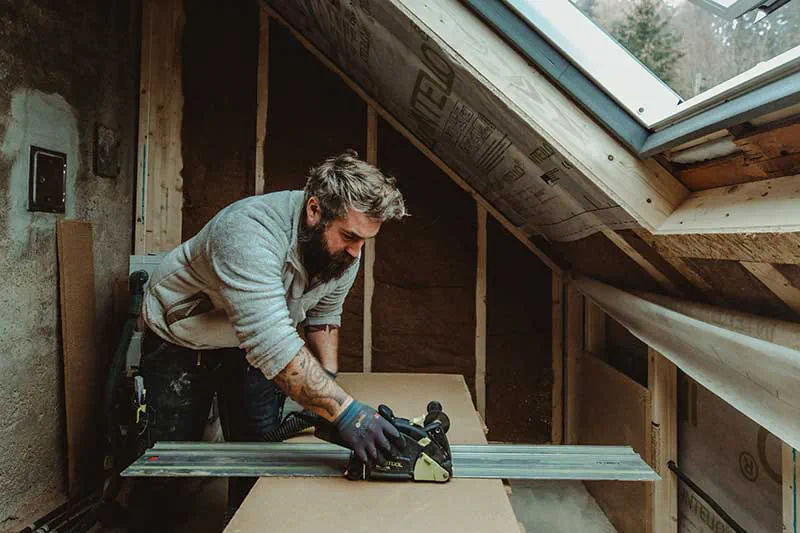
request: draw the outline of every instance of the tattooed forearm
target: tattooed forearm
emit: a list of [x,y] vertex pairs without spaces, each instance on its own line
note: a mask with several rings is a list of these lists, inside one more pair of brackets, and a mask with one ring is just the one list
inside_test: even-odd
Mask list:
[[283,370],[274,378],[274,382],[290,397],[308,409],[330,421],[334,420],[349,403],[352,399],[336,382],[327,375],[320,364],[308,349],[304,346]]

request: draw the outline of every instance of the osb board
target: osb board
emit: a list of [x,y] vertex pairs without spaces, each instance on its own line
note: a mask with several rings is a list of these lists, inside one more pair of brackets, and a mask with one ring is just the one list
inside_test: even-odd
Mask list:
[[[724,401],[681,373],[679,384],[679,467],[747,531],[779,532],[782,524],[781,441]],[[711,508],[682,482],[679,489],[679,524],[681,533],[713,533],[731,531]]]
[[99,442],[100,391],[102,364],[96,348],[97,333],[96,328],[94,270],[91,223],[73,220],[59,220],[57,226],[58,267],[64,374],[64,393],[66,412],[67,465],[69,495],[74,496],[81,492],[97,472],[97,446]]
[[685,258],[693,258],[793,264],[800,264],[800,233],[750,233],[744,234],[704,235],[699,234],[689,235],[654,235],[654,242],[657,249]]
[[[225,533],[241,533],[262,531],[266,528],[287,533],[321,531],[404,533],[417,532],[422,528],[452,531],[483,533],[493,532],[504,533],[519,531],[510,503],[500,480],[455,479],[445,484],[352,482],[342,479],[266,478],[259,480],[226,529]],[[451,443],[486,443],[463,377],[450,375],[390,374],[344,374],[339,378],[343,387],[360,400],[372,404],[387,403],[398,415],[413,416],[423,412],[428,401],[434,399],[440,400],[451,421],[451,429],[448,435]]]
[[220,209],[253,193],[255,154],[256,80],[258,56],[258,7],[248,3],[220,3],[209,0],[184,2],[186,20],[182,44],[183,90],[184,102],[181,141],[183,157],[183,240],[192,238]]
[[486,423],[489,428],[489,440],[496,441],[542,443],[550,441],[552,414],[551,400],[553,376],[551,344],[552,301],[552,272],[494,220],[489,219],[487,231],[487,290],[486,295],[487,317],[486,348]]
[[477,214],[474,200],[457,186],[422,154],[385,122],[380,121],[378,128],[378,160],[382,169],[396,177],[411,216],[384,224],[375,242],[374,291],[372,304],[373,336],[373,370],[378,371],[412,371],[463,374],[472,388],[475,368],[475,282],[477,263]]
[[723,298],[728,308],[744,312],[786,320],[795,320],[796,316],[792,310],[754,276],[747,271],[739,262],[695,259],[687,259],[686,263],[709,283],[715,292]]
[[650,246],[632,230],[622,230],[617,233],[640,254],[659,271],[672,281],[686,297],[691,297],[698,296],[698,290],[680,273],[653,248]]
[[[629,445],[647,461],[649,450],[649,391],[597,358],[588,354],[583,357],[579,387],[580,417],[578,433],[580,444],[617,445]],[[589,491],[617,529],[623,533],[646,532],[647,484],[643,482],[615,482],[585,482]]]
[[663,292],[662,287],[634,261],[602,234],[596,234],[573,242],[552,242],[544,250],[560,264],[564,265],[570,269],[600,281],[622,288],[652,292]]
[[800,288],[800,265],[774,265],[777,270],[796,288]]
[[[323,0],[268,0],[269,4],[446,162],[517,226],[532,234],[542,231],[553,240],[573,240],[591,234],[605,225],[615,229],[634,227],[634,219],[583,175],[526,123],[525,118],[507,106],[503,99],[473,74],[456,51],[442,47],[392,2],[330,2]],[[506,47],[499,39],[488,32],[496,41],[493,46]],[[583,129],[576,126],[574,135],[583,135]],[[606,165],[614,159],[602,154]],[[467,9],[449,3],[453,9]],[[521,84],[526,72],[520,72]]]
[[[265,193],[289,189],[298,190],[304,188],[308,169],[329,156],[338,154],[348,148],[355,149],[362,158],[366,158],[366,108],[363,102],[334,75],[301,46],[281,24],[271,24],[269,34],[269,100],[267,130],[265,145]],[[360,371],[363,367],[363,262],[357,278],[344,304],[339,354],[340,371]]]

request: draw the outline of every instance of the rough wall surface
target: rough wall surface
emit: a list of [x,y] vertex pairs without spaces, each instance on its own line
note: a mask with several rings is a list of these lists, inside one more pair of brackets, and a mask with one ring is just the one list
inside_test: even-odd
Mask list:
[[[19,530],[21,518],[40,510],[65,490],[63,384],[60,345],[55,226],[60,215],[28,212],[28,157],[31,144],[67,153],[66,217],[93,221],[99,353],[108,354],[117,337],[112,325],[112,278],[126,271],[131,244],[138,62],[138,9],[135,1],[102,2],[98,1],[10,0],[0,3],[0,219],[0,275],[4,281],[0,303],[0,455],[0,530]],[[119,174],[115,179],[96,176],[93,165],[95,129],[99,123],[115,130],[119,137]]]
[[[270,26],[269,102],[265,151],[266,192],[303,188],[308,168],[329,156],[349,148],[355,149],[361,157],[366,157],[366,107],[362,100],[300,45],[282,25],[272,22]],[[345,302],[340,335],[340,371],[361,371],[363,361],[363,262],[358,277]]]

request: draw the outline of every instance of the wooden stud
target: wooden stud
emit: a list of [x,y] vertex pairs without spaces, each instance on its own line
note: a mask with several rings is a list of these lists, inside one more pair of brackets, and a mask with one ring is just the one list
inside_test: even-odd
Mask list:
[[151,89],[150,85],[153,38],[153,15],[152,2],[144,1],[142,5],[142,18],[140,54],[140,79],[137,168],[137,173],[134,239],[134,255],[144,255],[146,246],[145,241],[145,227],[148,217],[146,206],[147,178],[147,149],[150,127]]
[[257,86],[256,140],[254,195],[264,194],[266,188],[264,164],[264,152],[267,129],[268,106],[269,38],[269,15],[264,11],[259,9],[259,36]]
[[476,203],[477,211],[477,261],[475,298],[476,312],[475,355],[476,362],[475,379],[476,402],[478,410],[485,423],[488,423],[486,416],[486,344],[487,322],[486,296],[487,270],[487,212],[484,207]]
[[[372,371],[372,317],[371,310],[375,287],[374,278],[375,252],[376,253],[375,239],[370,239],[365,242],[364,251],[364,300],[363,323],[363,372],[368,373]],[[378,165],[378,117],[374,107],[367,105],[367,124],[366,161],[373,165]]]
[[181,147],[181,133],[183,114],[182,65],[181,44],[185,19],[182,0],[145,0],[142,5],[142,42],[140,87],[139,152],[135,238],[135,254],[140,255],[170,250],[182,242],[182,214],[183,198],[181,173],[183,165]]
[[798,533],[800,530],[798,511],[800,511],[800,495],[797,490],[797,483],[800,478],[800,458],[797,453],[797,451],[783,442],[782,447],[782,483],[783,533]]
[[564,319],[563,298],[564,286],[560,275],[554,272],[552,276],[552,363],[553,374],[552,395],[552,409],[551,442],[555,444],[562,444],[563,440],[564,400],[563,396],[564,390]]
[[744,261],[739,263],[743,266],[790,308],[800,316],[800,288],[796,287],[773,266],[767,263],[748,262]]
[[606,325],[605,314],[600,307],[595,304],[589,299],[585,299],[584,321],[585,321],[584,349],[602,360],[607,361],[606,344]]
[[615,231],[605,228],[602,232],[609,240],[642,268],[663,287],[673,295],[680,295],[681,292],[674,282],[665,275]]
[[286,27],[296,40],[324,65],[335,74],[354,92],[370,106],[374,108],[379,115],[394,128],[454,182],[473,197],[480,204],[502,225],[527,248],[552,270],[561,273],[561,267],[536,246],[525,232],[514,224],[494,207],[429,148],[379,103],[369,95],[312,43],[299,32],[279,14],[262,0],[260,5],[271,17]]
[[565,444],[575,444],[579,443],[580,407],[581,395],[579,390],[583,355],[584,337],[584,304],[583,297],[571,283],[566,286],[566,334],[565,338],[566,362],[565,439]]
[[654,349],[648,348],[648,388],[650,392],[651,419],[650,426],[650,465],[661,476],[661,480],[653,483],[651,492],[650,511],[651,533],[678,533],[678,485],[677,478],[667,467],[668,460],[678,461],[677,415],[677,367]]

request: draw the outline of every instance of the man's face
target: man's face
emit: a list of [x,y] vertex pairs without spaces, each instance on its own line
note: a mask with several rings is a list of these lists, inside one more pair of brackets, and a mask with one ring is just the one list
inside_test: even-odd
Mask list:
[[380,230],[381,222],[371,218],[364,214],[350,209],[345,217],[335,219],[324,225],[321,221],[321,211],[317,199],[313,197],[307,201],[305,223],[301,229],[299,239],[304,265],[312,278],[316,276],[323,282],[339,278],[357,259],[366,239],[374,238]]

